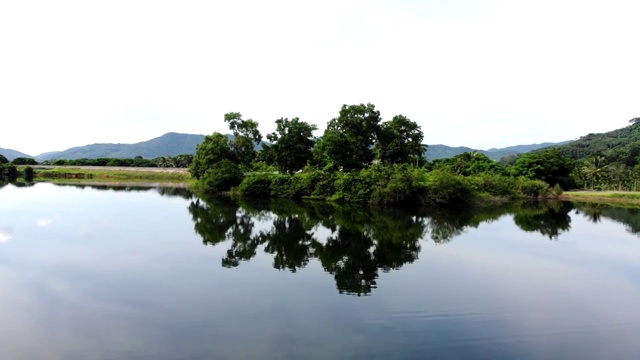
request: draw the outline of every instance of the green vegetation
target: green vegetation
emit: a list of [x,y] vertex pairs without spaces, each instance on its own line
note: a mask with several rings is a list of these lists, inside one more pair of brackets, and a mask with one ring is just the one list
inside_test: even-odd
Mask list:
[[[53,161],[43,161],[41,165],[69,166],[100,166],[123,167],[159,167],[182,168],[188,168],[193,161],[193,155],[189,154],[182,154],[174,157],[161,157],[153,159],[145,159],[140,156],[136,156],[135,158],[105,158],[89,159],[85,158],[73,160],[60,159]],[[36,165],[37,163],[30,163],[28,164]]]
[[150,181],[159,182],[189,182],[191,178],[188,172],[163,171],[159,169],[156,171],[146,171],[133,168],[129,170],[93,169],[67,168],[56,167],[52,169],[36,169],[35,174],[38,179],[63,179],[67,180],[80,179],[119,181],[134,181],[146,182]]
[[[571,161],[552,151],[518,159],[514,166],[506,167],[482,154],[474,152],[462,154],[450,159],[427,162],[424,156],[423,134],[419,125],[402,115],[397,115],[385,122],[373,104],[343,105],[338,116],[329,121],[323,136],[315,141],[312,132],[317,128],[296,118],[276,120],[276,131],[267,137],[274,144],[256,152],[255,145],[262,141],[257,122],[243,119],[240,113],[225,113],[225,119],[235,136],[232,140],[217,132],[209,136],[198,147],[190,171],[200,189],[215,192],[227,192],[245,198],[265,198],[316,199],[344,203],[423,205],[458,205],[478,203],[488,198],[499,199],[546,198],[561,193],[565,178],[572,172]],[[550,186],[557,185],[560,190],[552,191]]]
[[613,190],[622,191],[635,191],[640,190],[640,122],[635,118],[630,121],[630,125],[624,128],[601,134],[589,134],[575,141],[556,148],[559,153],[574,160],[574,165],[571,177],[574,183],[572,187],[585,189],[605,191]]
[[619,205],[620,204],[640,204],[640,192],[628,192],[606,191],[569,191],[562,194],[561,198],[568,200],[577,201]]
[[26,157],[19,157],[12,160],[11,163],[15,165],[37,165],[38,163],[35,159]]

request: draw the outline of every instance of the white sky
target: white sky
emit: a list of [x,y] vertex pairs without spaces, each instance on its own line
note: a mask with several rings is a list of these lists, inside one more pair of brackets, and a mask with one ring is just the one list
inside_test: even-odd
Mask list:
[[630,118],[640,116],[640,30],[637,23],[640,1],[545,1],[418,0],[392,1],[301,0],[239,1],[22,1],[0,0],[0,146],[34,154],[98,142],[130,143],[147,140],[171,131],[204,134],[227,131],[222,114],[236,110],[260,123],[262,134],[273,131],[275,118],[297,116],[320,127],[319,136],[330,119],[336,116],[342,104],[372,102],[386,119],[401,113],[422,125],[426,143],[486,148],[573,139],[591,132],[602,132],[625,126]]

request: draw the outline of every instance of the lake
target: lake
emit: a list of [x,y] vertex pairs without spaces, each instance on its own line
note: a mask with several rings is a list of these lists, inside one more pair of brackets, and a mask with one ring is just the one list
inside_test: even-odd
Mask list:
[[570,203],[504,205],[484,210],[373,209],[317,203],[308,204],[286,201],[256,202],[198,198],[185,189],[142,187],[75,186],[41,183],[31,186],[4,185],[0,190],[0,359],[541,359],[640,359],[640,210],[602,205]]

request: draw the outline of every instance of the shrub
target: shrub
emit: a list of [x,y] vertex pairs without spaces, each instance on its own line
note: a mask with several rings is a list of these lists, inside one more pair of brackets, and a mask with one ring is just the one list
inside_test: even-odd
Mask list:
[[434,205],[462,205],[473,201],[474,195],[472,191],[469,187],[463,180],[463,178],[446,172],[438,171],[432,171],[429,175],[426,193],[426,197],[425,201],[429,204]]
[[548,196],[550,191],[549,186],[546,182],[539,180],[531,180],[524,178],[518,178],[518,187],[520,194],[526,197],[536,198]]
[[238,192],[241,196],[259,198],[267,198],[271,196],[271,186],[273,175],[265,174],[256,174],[245,177],[244,179],[237,188]]
[[373,185],[370,170],[363,170],[359,172],[353,172],[339,173],[334,184],[335,188],[335,192],[331,199],[350,203],[365,203],[370,201]]
[[225,159],[210,167],[200,179],[198,183],[207,189],[219,192],[229,191],[233,187],[238,186],[243,180],[243,174],[238,165],[226,159]]
[[272,178],[271,187],[271,193],[272,197],[287,198],[300,198],[311,194],[311,184],[305,184],[306,176],[302,174],[289,175],[285,174],[277,175]]
[[516,197],[520,195],[518,193],[517,180],[511,177],[491,174],[480,174],[482,175],[471,176],[466,179],[468,186],[476,192],[483,193],[495,196],[508,197]]
[[556,184],[553,188],[552,192],[555,197],[558,197],[562,195],[563,194],[563,190],[559,184]]

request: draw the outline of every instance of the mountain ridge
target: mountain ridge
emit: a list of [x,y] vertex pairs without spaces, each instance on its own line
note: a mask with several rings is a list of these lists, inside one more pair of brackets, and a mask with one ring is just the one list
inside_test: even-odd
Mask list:
[[[183,154],[195,154],[196,147],[204,140],[205,135],[170,132],[149,140],[129,144],[115,143],[98,143],[72,147],[62,151],[55,151],[47,152],[34,156],[27,155],[15,150],[0,148],[0,153],[8,157],[4,152],[12,154],[10,160],[16,157],[31,157],[41,162],[60,159],[73,160],[84,158],[92,159],[99,158],[132,158],[138,156],[149,159],[160,157],[171,157]],[[465,152],[477,151],[486,155],[496,161],[505,156],[524,153],[546,147],[566,144],[570,141],[556,143],[548,142],[535,144],[517,145],[501,148],[492,148],[488,150],[481,150],[463,146],[454,147],[441,144],[429,145],[426,152],[427,159],[432,160],[452,157]],[[234,135],[225,135],[232,139]],[[256,148],[261,148],[261,143]]]
[[1,155],[5,156],[10,162],[16,158],[21,157],[34,158],[33,156],[26,154],[16,150],[4,148],[0,148],[0,155]]

